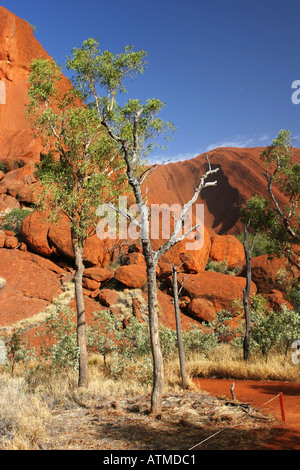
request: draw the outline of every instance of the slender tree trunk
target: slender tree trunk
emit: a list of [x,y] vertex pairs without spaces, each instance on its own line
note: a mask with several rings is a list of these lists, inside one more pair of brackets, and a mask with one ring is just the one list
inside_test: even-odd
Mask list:
[[88,387],[88,359],[86,343],[86,330],[85,311],[83,291],[82,282],[84,267],[83,258],[83,247],[79,245],[77,241],[73,241],[73,247],[75,258],[75,269],[76,267],[74,282],[75,280],[75,292],[77,312],[77,344],[79,348],[79,370],[78,387]]
[[174,305],[175,311],[176,325],[178,345],[180,365],[182,384],[183,389],[187,388],[186,368],[185,357],[182,339],[181,323],[180,318],[179,302],[178,295],[177,267],[173,265],[172,279],[173,277],[173,285]]
[[249,300],[251,284],[251,254],[252,250],[249,249],[248,242],[248,229],[245,224],[244,235],[244,248],[246,260],[246,285],[243,291],[243,301],[245,317],[245,335],[243,345],[243,349],[244,359],[246,362],[249,358],[249,353],[251,334],[251,320],[250,315]]
[[159,334],[159,327],[157,309],[157,296],[156,273],[156,263],[150,262],[152,263],[147,263],[148,295],[148,310],[149,314],[150,336],[153,361],[153,383],[151,399],[151,414],[158,418],[160,417],[164,384],[164,371]]

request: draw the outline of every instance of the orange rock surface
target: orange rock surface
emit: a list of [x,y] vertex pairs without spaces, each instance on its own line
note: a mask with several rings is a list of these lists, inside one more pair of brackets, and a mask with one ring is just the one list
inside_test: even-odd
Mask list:
[[[178,273],[178,282],[181,287],[183,284],[182,295],[186,295],[192,299],[198,298],[208,300],[214,307],[216,311],[221,310],[231,310],[233,301],[236,299],[242,300],[243,292],[246,282],[244,278],[208,271],[195,274],[188,275],[183,273]],[[252,281],[250,296],[256,293],[257,289],[254,283]]]
[[[0,146],[1,150],[0,159],[10,161],[28,163],[39,160],[42,148],[40,140],[34,139],[31,129],[31,124],[25,113],[25,106],[28,101],[27,97],[28,87],[29,68],[32,60],[40,57],[52,59],[35,37],[29,23],[9,11],[0,5]],[[64,77],[62,77],[62,86],[65,87],[69,86],[69,81]]]
[[9,325],[21,320],[32,316],[42,311],[55,298],[61,293],[60,276],[63,271],[51,262],[31,253],[2,248],[0,258],[0,277],[6,281],[4,287],[0,288],[0,325]]
[[233,235],[224,235],[220,236],[216,235],[212,237],[212,243],[210,252],[209,256],[212,261],[221,262],[226,261],[228,267],[240,264],[242,267],[245,263],[245,257],[243,244]]

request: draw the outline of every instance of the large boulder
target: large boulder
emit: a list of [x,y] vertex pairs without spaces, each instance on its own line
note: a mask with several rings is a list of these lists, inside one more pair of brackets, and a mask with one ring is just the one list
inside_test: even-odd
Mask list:
[[18,250],[11,250],[2,248],[0,259],[0,277],[5,280],[5,284],[0,290],[0,322],[2,326],[14,324],[18,321],[34,316],[42,311],[57,297],[61,294],[61,287],[60,278],[64,271],[50,261],[31,253]]
[[243,266],[245,263],[245,256],[243,244],[233,235],[214,235],[211,240],[212,242],[209,257],[211,261],[221,262],[226,260],[228,268],[234,265],[239,265]]
[[188,304],[187,311],[194,319],[195,319],[201,322],[209,322],[213,321],[216,315],[216,311],[213,303],[210,301],[206,299],[200,298],[195,298]]
[[48,219],[48,215],[46,212],[38,211],[34,211],[29,215],[25,218],[22,224],[20,233],[21,237],[30,248],[34,251],[44,256],[49,256],[53,253],[53,249],[49,246],[48,234],[50,226],[50,223]]
[[147,281],[147,274],[145,266],[137,265],[131,264],[133,265],[127,265],[121,266],[116,269],[114,278],[126,286],[130,288],[142,288],[146,285]]
[[[256,285],[259,293],[268,293],[275,289],[284,293],[286,292],[287,285],[292,281],[292,276],[288,266],[287,262],[284,258],[270,257],[268,254],[255,257],[251,260],[251,270],[252,280]],[[240,276],[246,277],[246,268],[240,273]]]
[[[62,256],[70,260],[74,261],[74,253],[72,245],[70,223],[68,218],[64,215],[58,218],[56,223],[49,222],[49,216],[48,212],[40,212],[36,211],[25,218],[22,224],[21,231],[21,235],[24,242],[34,251],[40,254],[47,256],[54,254],[58,256]],[[108,255],[105,245],[105,241],[99,239],[97,235],[93,235],[86,240],[83,253],[84,262],[87,267],[100,265],[104,265]]]
[[10,195],[6,194],[1,194],[0,192],[0,216],[6,215],[6,214],[10,213],[13,209],[17,209],[20,208],[20,204],[18,200],[14,197]]
[[[188,275],[183,273],[178,273],[178,278],[179,286],[182,287],[182,296],[188,296],[191,300],[196,299],[202,299],[210,302],[209,307],[213,306],[216,311],[225,310],[232,310],[232,305],[234,300],[242,300],[243,296],[243,290],[247,281],[243,278],[210,271],[206,271],[196,274],[192,274]],[[252,281],[250,295],[256,294],[257,290],[255,285]],[[172,283],[171,278],[169,278],[169,285]]]

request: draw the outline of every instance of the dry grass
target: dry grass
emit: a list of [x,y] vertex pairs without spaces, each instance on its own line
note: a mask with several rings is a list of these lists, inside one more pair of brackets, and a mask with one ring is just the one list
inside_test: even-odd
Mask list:
[[48,439],[49,434],[51,427],[51,416],[49,408],[43,403],[38,394],[32,394],[26,393],[27,389],[24,379],[20,377],[16,378],[9,377],[8,375],[0,375],[0,407],[1,411],[0,422],[0,432],[1,440],[0,449],[7,450],[19,450],[36,449],[40,448],[39,443]]
[[300,371],[298,366],[292,363],[291,358],[276,354],[271,355],[267,360],[263,357],[257,355],[246,362],[243,360],[242,351],[236,350],[228,345],[223,345],[211,353],[208,358],[200,354],[193,354],[189,359],[187,365],[189,377],[211,377],[230,378],[250,380],[272,380],[296,382],[300,380]]
[[[95,355],[90,357],[90,376],[88,389],[78,389],[77,384],[77,373],[65,370],[56,375],[49,365],[40,366],[35,372],[27,373],[31,365],[24,366],[18,363],[15,377],[5,373],[0,374],[0,450],[24,450],[76,448],[92,448],[94,444],[95,422],[103,422],[99,427],[104,434],[97,445],[112,446],[117,446],[118,442],[109,441],[105,434],[110,426],[115,426],[115,419],[119,427],[127,421],[131,426],[131,419],[126,410],[131,403],[145,410],[150,403],[151,385],[140,385],[137,380],[137,363],[127,367],[121,379],[115,381],[105,372],[102,357]],[[193,377],[222,377],[242,379],[299,381],[299,367],[295,366],[287,360],[283,366],[283,357],[272,357],[267,361],[260,359],[245,364],[237,351],[225,345],[212,353],[209,360],[203,356],[194,354],[188,358],[187,365],[190,400],[195,400],[193,393],[199,396],[199,391],[193,383]],[[162,425],[167,436],[168,425],[173,432],[174,419],[181,423],[190,423],[198,429],[206,429],[200,424],[195,424],[193,420],[207,419],[207,410],[210,409],[209,426],[236,418],[227,415],[231,411],[221,403],[210,403],[202,410],[195,411],[187,396],[186,409],[168,408],[174,400],[182,403],[182,395],[179,362],[175,359],[165,363],[165,395],[170,395],[165,405],[170,411]],[[144,413],[136,417],[143,433],[150,431],[151,439],[155,439],[155,430]],[[126,428],[122,427],[124,434],[122,443],[126,441]],[[114,402],[118,404],[116,411],[111,407]],[[86,440],[81,436],[81,432],[87,436]],[[194,436],[191,428],[191,441]]]

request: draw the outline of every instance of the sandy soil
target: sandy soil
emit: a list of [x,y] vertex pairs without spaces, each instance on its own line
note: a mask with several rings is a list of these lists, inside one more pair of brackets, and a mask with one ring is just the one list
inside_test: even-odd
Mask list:
[[[255,408],[270,414],[276,419],[275,425],[272,430],[271,434],[266,441],[260,443],[258,448],[274,450],[300,450],[300,383],[295,383],[268,381],[234,381],[235,385],[234,391],[236,400],[249,403]],[[230,388],[234,380],[224,379],[198,379],[196,382],[200,389],[204,390],[215,396],[231,398]],[[285,414],[285,421],[282,421],[282,417],[279,399],[279,397],[275,398],[280,392],[283,394],[283,399]]]

